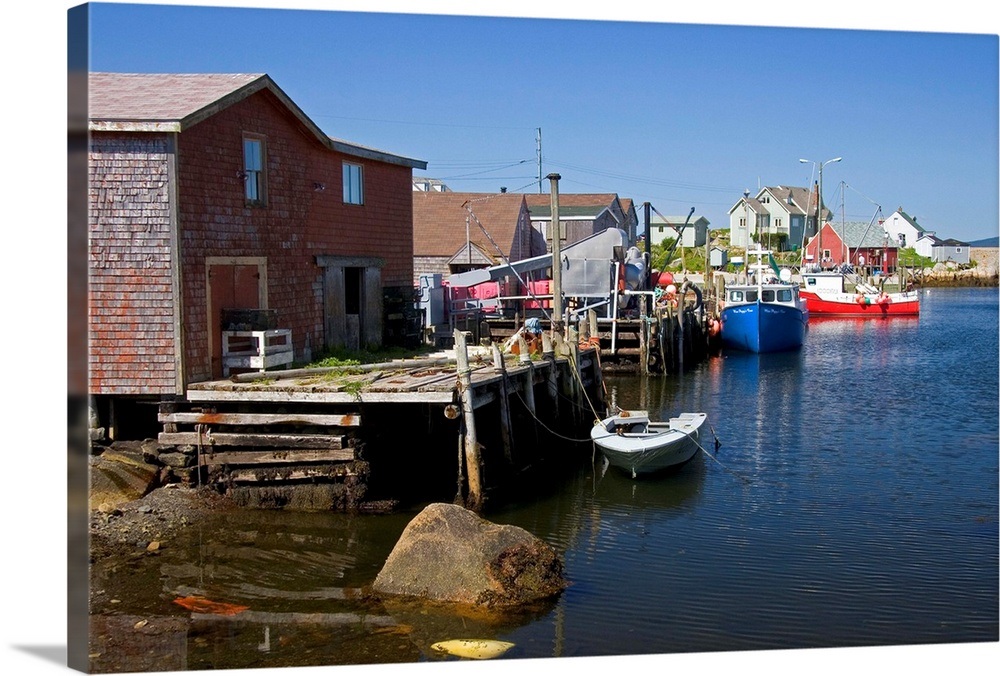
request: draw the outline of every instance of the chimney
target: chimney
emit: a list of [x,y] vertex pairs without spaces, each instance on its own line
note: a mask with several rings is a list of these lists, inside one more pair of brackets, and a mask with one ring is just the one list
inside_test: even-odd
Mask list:
[[507,187],[505,186],[501,186],[500,188],[500,192],[501,194],[505,194],[507,191]]

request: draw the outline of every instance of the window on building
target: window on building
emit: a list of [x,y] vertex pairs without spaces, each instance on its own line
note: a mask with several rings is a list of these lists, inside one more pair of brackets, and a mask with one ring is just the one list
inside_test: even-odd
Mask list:
[[363,177],[362,166],[355,164],[343,162],[343,202],[349,204],[359,204],[364,204]]
[[243,176],[245,185],[245,198],[248,204],[255,205],[262,205],[266,203],[265,147],[263,138],[255,136],[245,136],[243,140],[244,158]]

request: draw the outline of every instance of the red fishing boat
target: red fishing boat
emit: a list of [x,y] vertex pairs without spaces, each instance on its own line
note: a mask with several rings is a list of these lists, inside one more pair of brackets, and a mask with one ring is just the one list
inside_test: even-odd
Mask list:
[[854,292],[847,292],[845,288],[845,275],[838,272],[802,272],[803,286],[800,291],[800,297],[806,301],[810,316],[819,317],[862,317],[915,316],[919,314],[919,294],[915,291],[886,293],[865,284],[858,284]]

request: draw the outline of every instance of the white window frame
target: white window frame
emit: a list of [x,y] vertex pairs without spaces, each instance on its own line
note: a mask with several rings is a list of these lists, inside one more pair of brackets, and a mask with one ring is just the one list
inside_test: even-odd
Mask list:
[[[266,204],[267,200],[266,157],[266,145],[265,138],[259,135],[247,133],[243,135],[243,166],[244,194],[247,205],[262,206]],[[252,152],[255,147],[258,152]]]
[[364,205],[364,178],[363,165],[344,161],[343,164],[343,203],[349,204]]

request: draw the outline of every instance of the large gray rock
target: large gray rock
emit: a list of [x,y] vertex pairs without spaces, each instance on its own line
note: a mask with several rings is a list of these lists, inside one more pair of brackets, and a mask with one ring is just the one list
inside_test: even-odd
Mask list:
[[437,601],[488,607],[512,607],[554,596],[566,587],[561,558],[551,546],[523,529],[515,526],[494,524],[459,506],[435,502],[428,506],[409,523],[374,582],[373,589],[377,594],[416,597]]

